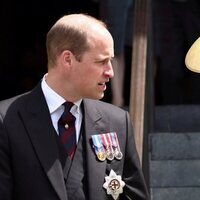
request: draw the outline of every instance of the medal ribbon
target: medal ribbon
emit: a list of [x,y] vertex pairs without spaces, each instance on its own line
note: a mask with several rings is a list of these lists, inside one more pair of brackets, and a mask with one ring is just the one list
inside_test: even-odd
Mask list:
[[115,147],[116,147],[120,144],[118,144],[118,140],[116,140],[116,133],[114,132],[109,133],[111,134],[112,145]]
[[106,134],[102,134],[102,139],[104,147],[105,145],[107,159],[111,161],[112,160],[114,159],[114,154],[112,146],[112,142],[110,137],[110,133],[104,133]]
[[103,147],[101,139],[101,136],[99,135],[92,135],[92,138],[93,144],[95,148],[95,152],[97,153],[101,151],[103,151]]
[[92,139],[94,146],[95,146],[99,148],[102,146],[102,145],[98,138],[99,135],[92,135]]
[[115,152],[115,157],[119,160],[121,160],[123,155],[120,149],[119,143],[116,132],[112,132],[111,135],[111,137],[113,141],[114,145],[116,145],[114,150]]
[[111,133],[113,134],[113,136],[115,139],[117,146],[115,147],[117,147],[119,151],[121,151],[120,148],[118,138],[116,132]]
[[101,137],[102,135],[102,139],[103,145],[104,145],[107,150],[109,146],[109,145],[108,141],[106,137],[106,134],[102,134]]
[[110,135],[110,133],[109,133],[105,134],[105,135],[108,142],[108,146],[112,147],[112,143]]
[[114,149],[112,148],[114,147],[111,137],[111,133],[107,133],[106,136],[106,137],[108,141],[108,145],[111,152],[113,153]]

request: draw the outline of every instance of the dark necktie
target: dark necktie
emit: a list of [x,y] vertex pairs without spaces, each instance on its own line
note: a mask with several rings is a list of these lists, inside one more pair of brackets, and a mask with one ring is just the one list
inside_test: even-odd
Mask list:
[[76,135],[75,122],[76,118],[71,114],[70,110],[74,104],[70,102],[66,102],[63,104],[65,107],[64,111],[63,113],[58,121],[58,126],[59,136],[61,140],[61,141],[65,148],[67,152],[67,153],[71,158],[72,159],[74,155],[76,147]]

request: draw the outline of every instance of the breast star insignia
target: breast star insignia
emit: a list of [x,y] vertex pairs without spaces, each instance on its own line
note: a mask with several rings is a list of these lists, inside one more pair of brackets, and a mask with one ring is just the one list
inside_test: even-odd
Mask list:
[[107,194],[112,196],[114,200],[117,200],[119,196],[119,194],[123,193],[123,187],[125,186],[125,182],[123,180],[122,182],[121,176],[116,174],[113,170],[111,170],[109,176],[106,176],[105,179],[106,182],[103,185],[103,187],[107,190]]

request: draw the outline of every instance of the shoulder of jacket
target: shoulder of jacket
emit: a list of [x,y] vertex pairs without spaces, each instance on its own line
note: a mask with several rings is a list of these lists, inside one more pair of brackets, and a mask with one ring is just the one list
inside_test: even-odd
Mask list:
[[22,97],[30,92],[26,92],[28,93],[24,93],[10,98],[6,99],[0,101],[0,114],[2,117],[3,119],[5,115],[6,115],[7,111],[11,105],[15,102],[21,97]]

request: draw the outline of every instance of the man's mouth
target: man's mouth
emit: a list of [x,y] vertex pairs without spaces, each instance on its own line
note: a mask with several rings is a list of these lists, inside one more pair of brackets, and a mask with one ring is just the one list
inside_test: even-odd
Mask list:
[[100,83],[98,83],[98,85],[101,89],[101,90],[105,91],[106,89],[106,83],[104,82]]
[[101,85],[105,85],[105,83],[98,83],[98,85],[103,86]]
[[107,80],[103,82],[99,82],[98,85],[103,86],[107,85],[105,84],[109,82],[109,80]]

